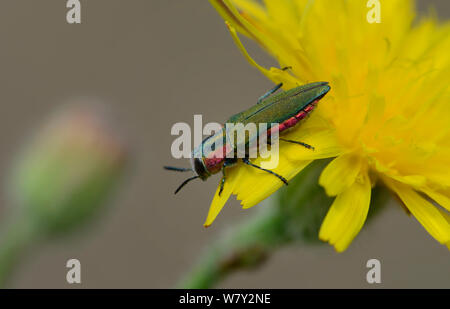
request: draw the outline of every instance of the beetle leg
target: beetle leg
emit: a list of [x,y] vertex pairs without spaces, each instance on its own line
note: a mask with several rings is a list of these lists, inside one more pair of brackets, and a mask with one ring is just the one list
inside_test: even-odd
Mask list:
[[[272,89],[267,92],[258,99],[257,104],[259,104],[265,99],[274,93],[283,86],[283,83],[279,83]],[[287,66],[280,69],[283,71],[284,71],[288,70],[293,68],[291,66]]]
[[247,158],[244,158],[242,159],[243,163],[244,163],[248,165],[256,168],[271,174],[275,176],[281,180],[285,185],[288,185],[288,181],[282,176],[274,172],[263,168],[250,162],[251,161]]
[[225,168],[228,166],[230,166],[237,162],[236,161],[233,157],[232,159],[225,160],[223,167],[222,168],[222,176],[223,174],[220,185],[219,193],[218,195],[220,196],[223,190],[226,178],[225,172]]
[[221,180],[219,193],[218,195],[220,196],[223,190],[226,178],[225,172],[225,168],[223,166],[222,171],[222,175],[223,175]]
[[281,138],[278,138],[282,141],[283,141],[296,144],[303,146],[308,149],[314,150],[316,149],[312,146],[308,144],[298,141],[289,140]]
[[282,87],[283,83],[280,83],[260,97],[257,102],[257,104],[260,104],[263,100],[267,98],[275,92],[280,88]]

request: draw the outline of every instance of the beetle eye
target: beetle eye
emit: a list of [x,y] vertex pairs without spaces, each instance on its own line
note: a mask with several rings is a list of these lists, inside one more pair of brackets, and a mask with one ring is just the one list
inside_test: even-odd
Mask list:
[[205,168],[203,162],[204,161],[200,158],[194,158],[193,161],[193,168],[197,174],[201,179],[206,179],[209,175],[209,174]]

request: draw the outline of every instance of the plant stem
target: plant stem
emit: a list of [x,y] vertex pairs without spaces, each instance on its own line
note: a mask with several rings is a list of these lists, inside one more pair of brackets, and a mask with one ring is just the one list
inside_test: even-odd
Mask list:
[[37,224],[24,215],[19,216],[14,216],[7,226],[3,233],[0,245],[0,287],[4,287],[8,282],[12,271],[24,255],[24,254],[38,237],[39,233]]
[[274,248],[281,245],[286,242],[286,234],[284,230],[284,215],[280,212],[278,207],[271,207],[270,210],[262,212],[250,221],[228,232],[223,239],[210,249],[201,260],[199,264],[178,286],[182,288],[195,288],[193,289],[208,288],[213,286],[234,271],[246,268],[252,268],[257,266],[264,262]]

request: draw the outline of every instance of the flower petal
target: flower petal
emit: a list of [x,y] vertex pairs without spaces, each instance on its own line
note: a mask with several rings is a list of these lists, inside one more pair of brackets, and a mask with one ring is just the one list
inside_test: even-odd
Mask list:
[[431,235],[438,241],[443,244],[446,244],[450,242],[450,225],[439,209],[424,198],[410,187],[394,180],[386,179],[385,182],[400,198],[408,209]]
[[[280,152],[283,152],[289,160],[295,161],[312,160],[335,157],[343,153],[343,149],[336,137],[333,130],[310,130],[303,127],[299,127],[288,133],[283,138],[307,143],[315,148],[313,151],[295,144],[280,141]],[[313,118],[307,120],[309,125],[313,122]]]
[[[439,209],[440,212],[449,224],[450,226],[450,214],[447,212],[443,210]],[[450,250],[450,241],[446,243],[447,248]]]
[[450,211],[450,199],[448,195],[442,193],[435,190],[430,189],[426,188],[426,189],[421,188],[420,191],[421,191],[427,195],[437,203],[449,211]]
[[361,229],[366,219],[369,208],[371,193],[371,184],[368,176],[366,172],[362,172],[353,184],[347,189],[338,195],[329,210],[321,226],[319,234],[319,238],[324,241],[328,241],[338,252],[342,252],[349,246],[351,242]]
[[253,28],[245,19],[241,18],[240,14],[232,4],[227,0],[209,0],[211,4],[222,17],[226,21],[228,21],[242,33],[249,37],[254,39],[261,44],[262,42],[258,40],[252,32]]
[[204,226],[207,227],[211,225],[222,209],[232,193],[234,189],[239,183],[239,179],[238,174],[239,174],[239,170],[237,166],[233,167],[227,168],[226,173],[226,181],[222,192],[220,196],[219,195],[220,185],[218,186],[209,210],[206,221],[205,220]]
[[226,20],[226,24],[234,41],[236,45],[248,62],[262,72],[267,78],[271,80],[275,83],[283,82],[283,88],[289,89],[294,87],[298,85],[298,83],[295,78],[286,71],[278,69],[273,67],[269,70],[261,66],[255,61],[251,57],[248,53],[240,40],[238,36],[235,28]]
[[319,184],[325,188],[326,193],[330,196],[335,196],[347,189],[353,184],[361,169],[361,160],[359,157],[352,154],[344,154],[334,159],[323,171],[319,179]]
[[[241,168],[241,179],[239,184],[236,188],[233,193],[237,195],[237,199],[241,201],[241,205],[246,209],[254,206],[274,193],[284,185],[282,181],[273,175],[266,172],[244,164]],[[282,155],[280,155],[280,163],[277,168],[273,169],[272,171],[285,178],[289,181],[291,179],[308,165],[312,161],[300,161],[294,162],[284,159]],[[253,163],[258,165],[259,160],[255,160]]]
[[[290,133],[282,137],[285,138],[305,142],[315,147],[315,151],[295,144],[280,141],[279,149],[278,166],[273,171],[287,179],[289,181],[313,160],[337,156],[343,152],[332,132],[327,130],[324,130],[312,133],[302,133],[303,129],[295,129]],[[242,165],[240,182],[233,193],[237,195],[237,199],[242,201],[243,209],[249,208],[257,204],[278,190],[283,184],[278,178],[268,173],[247,165]],[[262,159],[257,159],[251,162],[260,166]]]

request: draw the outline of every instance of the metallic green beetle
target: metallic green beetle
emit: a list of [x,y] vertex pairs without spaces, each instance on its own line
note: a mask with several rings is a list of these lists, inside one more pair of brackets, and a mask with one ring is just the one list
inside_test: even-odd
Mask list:
[[[221,171],[223,175],[219,192],[219,196],[223,189],[226,178],[226,168],[238,162],[237,149],[242,146],[248,150],[250,140],[255,140],[263,133],[260,129],[239,139],[239,136],[235,143],[230,143],[229,138],[230,133],[227,129],[228,124],[239,124],[246,125],[250,123],[257,125],[262,124],[271,124],[276,123],[278,132],[280,133],[296,125],[313,111],[318,101],[322,98],[329,92],[330,88],[327,82],[316,82],[297,87],[289,90],[274,94],[278,89],[282,87],[281,83],[259,98],[257,104],[242,112],[234,115],[228,120],[222,130],[206,138],[192,153],[191,160],[192,168],[182,168],[167,166],[163,167],[168,170],[184,172],[187,171],[194,171],[196,175],[185,180],[176,190],[175,194],[185,185],[192,180],[198,178],[205,180],[210,176]],[[247,155],[241,158],[243,163],[259,169],[278,177],[284,184],[288,184],[287,180],[282,176],[272,171],[261,167],[252,163]],[[278,140],[298,144],[314,151],[314,147],[299,141],[294,141],[281,138]],[[273,128],[271,125],[266,133],[270,136],[271,131]],[[215,145],[221,145],[221,147],[215,147]]]

